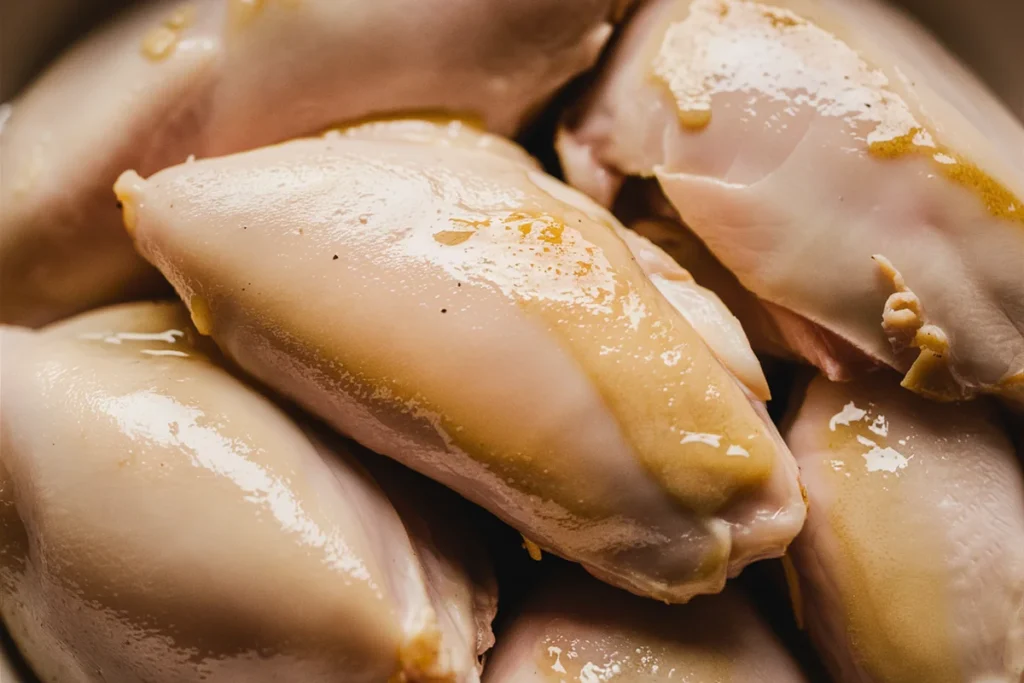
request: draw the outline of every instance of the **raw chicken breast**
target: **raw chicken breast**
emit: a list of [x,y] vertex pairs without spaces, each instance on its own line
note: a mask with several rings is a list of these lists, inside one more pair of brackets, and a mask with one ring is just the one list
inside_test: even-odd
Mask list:
[[809,630],[839,683],[1020,683],[1024,678],[1024,473],[1000,422],[987,402],[939,406],[901,390],[893,377],[886,373],[848,384],[833,384],[820,377],[811,382],[786,438],[798,459],[809,497],[810,511],[807,525],[790,550],[798,574],[797,605]]
[[[347,683],[395,681],[477,682],[477,644],[490,645],[488,625],[494,611],[493,582],[464,546],[447,555],[461,527],[426,502],[405,522],[343,444],[332,446],[292,423],[277,407],[212,362],[181,305],[145,303],[106,309],[36,333],[12,328],[3,329],[2,455],[0,469],[0,612],[19,646],[45,682],[56,682],[337,681],[341,671]],[[394,498],[426,495],[415,485],[382,478]]]
[[95,305],[152,290],[160,280],[134,253],[122,232],[108,187],[129,167],[148,174],[187,159],[239,151],[314,132],[344,120],[397,111],[442,110],[478,118],[495,130],[510,135],[560,86],[593,63],[612,30],[611,22],[622,10],[623,0],[234,0],[146,2],[76,45],[14,102],[0,130],[0,206],[0,320],[34,326]]
[[670,606],[628,595],[572,573],[547,583],[529,600],[523,610],[500,635],[499,643],[489,660],[484,677],[484,683],[653,683],[670,682],[701,683],[800,683],[805,680],[798,667],[739,591],[730,587],[717,596],[703,596],[684,606]]
[[835,379],[849,378],[865,358],[900,370],[904,386],[935,399],[963,399],[984,391],[1024,402],[1024,128],[972,77],[914,23],[872,0],[780,0],[768,4],[735,0],[654,0],[634,16],[589,95],[560,132],[558,144],[569,181],[605,203],[612,203],[624,176],[654,177],[679,215],[741,283],[764,301],[791,348]]
[[651,284],[620,237],[617,220],[585,197],[544,174],[512,143],[475,131],[462,123],[382,122],[243,154],[181,165],[144,180],[135,173],[124,174],[115,187],[140,251],[169,278],[192,311],[193,321],[246,370],[365,445],[431,476],[499,515],[541,547],[576,561],[601,578],[644,595],[674,602],[721,589],[726,578],[754,559],[782,554],[805,515],[794,463],[757,400],[753,402],[680,313]]

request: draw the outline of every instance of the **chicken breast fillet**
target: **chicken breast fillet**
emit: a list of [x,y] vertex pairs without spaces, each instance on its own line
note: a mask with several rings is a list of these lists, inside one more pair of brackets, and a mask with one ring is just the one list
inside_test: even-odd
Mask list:
[[[23,653],[45,683],[336,681],[341,670],[350,683],[478,681],[478,646],[490,645],[489,623],[495,612],[494,581],[466,545],[474,540],[427,500],[405,521],[344,445],[332,446],[294,424],[275,406],[212,361],[181,305],[144,303],[106,309],[36,333],[4,328],[0,479],[0,613]],[[425,496],[419,484],[381,477],[395,498]]]
[[541,547],[584,564],[594,575],[639,593],[674,602],[721,589],[725,579],[754,559],[781,554],[801,526],[805,512],[794,464],[762,408],[722,365],[690,324],[652,285],[621,238],[614,216],[542,172],[518,146],[459,124],[406,121],[371,124],[257,151],[173,167],[145,180],[131,172],[115,186],[140,252],[167,276],[191,309],[194,321],[246,370],[364,444],[435,478],[502,517]]
[[765,302],[791,348],[835,379],[850,378],[865,358],[900,370],[904,386],[930,397],[951,401],[989,392],[1024,402],[1024,127],[921,28],[873,0],[778,0],[766,3],[737,0],[657,0],[644,6],[631,21],[586,98],[561,131],[557,142],[569,181],[609,205],[625,176],[654,177],[680,216],[742,284]]
[[617,683],[654,683],[683,681],[687,683],[800,683],[806,680],[797,665],[739,591],[729,587],[721,595],[699,597],[685,606],[669,606],[629,595],[569,572],[542,585],[505,629],[487,665],[484,683],[595,683],[602,680]]
[[34,326],[103,303],[151,292],[160,280],[134,253],[123,234],[108,189],[121,171],[132,167],[148,174],[189,158],[226,154],[320,131],[340,121],[398,111],[441,110],[478,118],[495,131],[511,135],[559,87],[593,63],[623,8],[624,0],[317,0],[256,2],[241,0],[170,0],[141,4],[75,45],[9,107],[0,118],[0,205],[0,321]]
[[808,628],[839,683],[1020,683],[1024,678],[1024,473],[1001,423],[987,402],[938,406],[899,389],[894,378],[887,373],[848,384],[833,384],[820,377],[810,383],[786,436],[799,462],[811,505],[807,525],[790,550],[798,576],[797,603]]

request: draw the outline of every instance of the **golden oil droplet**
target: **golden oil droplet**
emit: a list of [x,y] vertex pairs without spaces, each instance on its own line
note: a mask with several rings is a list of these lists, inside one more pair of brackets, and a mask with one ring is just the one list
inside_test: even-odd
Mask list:
[[178,41],[178,36],[176,32],[164,26],[159,26],[147,33],[142,42],[142,54],[153,61],[159,61],[169,56],[174,50]]
[[712,116],[710,107],[697,107],[678,110],[678,120],[683,127],[692,130],[701,130],[705,128],[709,125]]
[[130,237],[134,238],[136,226],[137,226],[137,214],[135,206],[131,203],[125,202],[122,205],[122,216],[124,226]]
[[475,234],[471,231],[455,231],[447,230],[434,233],[433,237],[436,242],[446,246],[456,246],[465,242]]
[[212,332],[212,313],[208,304],[204,298],[198,295],[192,295],[189,305],[191,312],[192,321],[197,331],[204,336],[209,336]]
[[113,188],[117,201],[117,205],[122,213],[122,220],[125,228],[129,235],[134,238],[138,218],[137,195],[142,179],[133,171],[125,171],[116,181]]
[[172,14],[165,19],[164,24],[167,28],[178,30],[186,28],[192,25],[196,16],[196,8],[192,5],[188,4],[184,4],[175,9]]
[[524,536],[523,539],[524,543],[524,547],[532,560],[535,561],[542,561],[542,551],[538,545]]

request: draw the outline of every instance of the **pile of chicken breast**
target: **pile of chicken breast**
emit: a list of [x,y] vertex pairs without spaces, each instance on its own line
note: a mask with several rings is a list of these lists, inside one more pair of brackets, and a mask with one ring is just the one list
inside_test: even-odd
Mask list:
[[[87,683],[1022,683],[1024,667],[1024,126],[1011,110],[917,23],[878,0],[124,0],[96,4],[113,12],[24,86],[5,86],[0,127],[0,613],[9,640],[0,680]],[[4,79],[24,80],[50,43],[88,15],[80,3],[54,0],[8,8]]]

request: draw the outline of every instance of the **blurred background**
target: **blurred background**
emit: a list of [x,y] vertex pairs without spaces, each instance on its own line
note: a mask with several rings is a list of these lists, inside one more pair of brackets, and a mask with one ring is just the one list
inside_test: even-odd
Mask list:
[[[907,10],[934,32],[978,74],[1004,100],[1015,115],[1024,120],[1024,76],[1021,72],[1024,64],[1024,0],[897,0],[894,4]],[[0,101],[8,101],[39,70],[68,43],[132,0],[1,0],[0,5]]]

